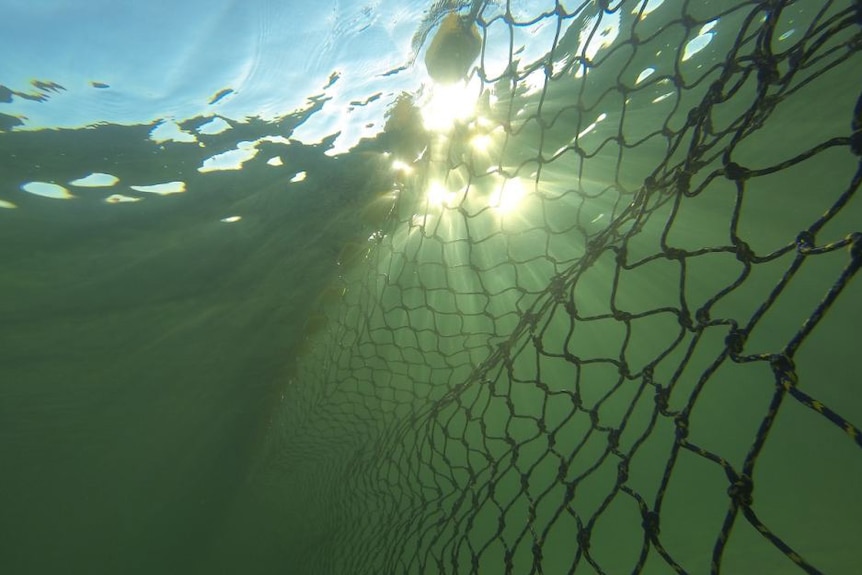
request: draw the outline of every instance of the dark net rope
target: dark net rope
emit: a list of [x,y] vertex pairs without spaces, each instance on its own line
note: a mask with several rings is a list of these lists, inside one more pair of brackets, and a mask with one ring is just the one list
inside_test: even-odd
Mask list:
[[[309,326],[307,345],[285,390],[271,445],[273,489],[281,490],[292,573],[617,573],[756,572],[764,553],[785,570],[819,573],[815,534],[847,529],[827,518],[805,531],[781,522],[757,494],[769,495],[769,469],[796,456],[776,428],[804,420],[824,443],[862,444],[852,404],[829,403],[831,374],[851,369],[851,357],[831,369],[816,358],[834,336],[826,322],[841,324],[862,254],[857,193],[862,175],[862,104],[858,103],[862,12],[859,2],[698,2],[665,2],[648,15],[645,2],[550,3],[542,14],[525,15],[507,3],[484,5],[475,24],[484,45],[473,72],[492,145],[482,155],[465,143],[482,126],[454,126],[446,138],[428,134],[429,150],[412,175],[396,178],[397,199],[371,240],[343,251],[342,273]],[[501,215],[500,185],[518,179],[526,192],[517,208]],[[543,25],[555,39],[533,60],[517,48]],[[719,20],[702,52],[687,56],[703,26]],[[608,36],[608,22],[617,22],[618,36],[597,52],[587,46]],[[450,195],[434,202],[426,192],[436,183]],[[648,65],[655,73],[635,80]],[[816,497],[800,489],[794,499]]]

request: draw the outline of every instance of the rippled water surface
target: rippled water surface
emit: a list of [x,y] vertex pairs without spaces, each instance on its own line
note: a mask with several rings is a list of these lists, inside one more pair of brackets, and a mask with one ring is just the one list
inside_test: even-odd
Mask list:
[[[859,236],[860,58],[851,2],[620,1],[222,0],[0,0],[0,573],[567,573],[631,573],[707,572],[735,520],[725,573],[793,572],[808,561],[836,574],[857,561],[862,512],[853,479],[862,473],[857,435],[862,415],[853,361],[857,339]],[[755,503],[744,504],[748,473],[754,474]],[[647,530],[661,510],[662,536]]]

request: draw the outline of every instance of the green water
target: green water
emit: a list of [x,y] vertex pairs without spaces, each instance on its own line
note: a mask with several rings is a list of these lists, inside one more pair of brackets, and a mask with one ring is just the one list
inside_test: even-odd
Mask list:
[[[337,255],[353,224],[333,220],[350,203],[356,182],[375,178],[358,160],[326,158],[319,149],[294,146],[289,157],[311,175],[295,191],[262,160],[239,173],[198,174],[195,169],[210,150],[189,155],[179,146],[139,143],[146,128],[107,128],[99,130],[0,134],[5,180],[20,207],[4,212],[0,231],[3,268],[0,278],[0,369],[2,376],[0,439],[4,472],[0,476],[4,512],[0,521],[3,571],[11,573],[94,572],[188,573],[219,565],[223,556],[242,558],[235,572],[265,572],[289,562],[268,534],[289,519],[263,509],[237,534],[235,516],[264,436],[312,301],[337,270]],[[87,188],[67,202],[14,193],[14,183],[47,174],[80,178],[82,165],[97,170],[108,156],[106,170],[127,177],[168,174],[185,179],[193,191],[137,204],[107,204],[108,191]],[[240,211],[243,225],[228,225],[218,220]],[[271,547],[279,562],[271,565],[258,547]]]
[[[244,139],[288,134],[307,117],[292,115],[274,125],[252,120],[223,135],[200,136],[207,148],[146,140],[151,126],[0,133],[0,197],[18,207],[0,210],[0,567],[2,573],[504,573],[533,573],[540,548],[543,573],[567,573],[580,553],[577,533],[592,520],[591,558],[607,573],[631,573],[645,542],[640,508],[616,483],[620,460],[630,465],[626,487],[652,506],[665,473],[669,474],[661,515],[661,544],[688,573],[708,573],[729,503],[726,471],[715,461],[683,448],[668,472],[676,434],[674,417],[655,412],[655,390],[642,371],[667,388],[669,410],[689,410],[689,441],[739,471],[751,456],[777,389],[770,364],[754,356],[784,351],[851,262],[848,234],[859,231],[859,161],[848,142],[861,79],[858,53],[804,83],[771,112],[763,127],[734,143],[731,132],[709,141],[717,153],[668,146],[664,135],[686,134],[685,119],[721,68],[677,70],[702,82],[674,84],[679,96],[650,104],[653,93],[617,94],[617,70],[635,68],[625,51],[617,51],[582,85],[567,77],[520,103],[529,117],[489,159],[477,160],[452,143],[431,150],[386,217],[368,217],[368,206],[394,186],[386,149],[417,142],[388,134],[333,159],[327,146],[261,144],[261,153],[240,171],[198,172],[203,159]],[[859,442],[815,410],[786,394],[756,462],[752,510],[768,529],[823,573],[854,573],[862,561],[857,543],[862,530]],[[858,279],[851,279],[794,355],[798,387],[852,424],[862,425],[862,404],[855,361],[862,307]],[[69,201],[27,195],[18,186],[33,180],[64,182],[98,171],[116,174],[122,182],[183,180],[188,191],[131,203],[106,203],[113,189],[77,189]],[[802,571],[739,514],[723,558],[722,573],[794,573]],[[530,184],[515,216],[498,216],[486,201],[500,175],[485,169],[496,165]],[[692,196],[677,193],[674,179],[661,194],[637,195],[646,178],[691,155],[703,162],[690,167]],[[795,237],[816,224],[818,253],[808,256],[779,293],[774,292],[796,257]],[[463,199],[430,209],[423,193],[435,173],[456,191],[470,182]],[[746,361],[725,359],[731,320],[743,324],[762,314],[745,344]],[[727,107],[717,106],[713,127],[736,119],[757,90],[753,73]],[[732,150],[735,163],[763,172],[740,188],[724,174],[722,151]],[[597,138],[553,155],[607,108]],[[708,311],[713,320],[681,328],[681,308]],[[653,545],[642,572],[673,573]],[[763,259],[746,263],[731,248],[735,235]],[[671,23],[656,42],[681,45],[679,25]],[[547,288],[558,276],[570,283],[559,302]],[[519,118],[502,98],[496,122]],[[608,429],[620,430],[618,451],[608,455]],[[583,557],[576,573],[599,573]],[[640,217],[629,205],[647,196]],[[602,106],[575,110],[595,98]]]

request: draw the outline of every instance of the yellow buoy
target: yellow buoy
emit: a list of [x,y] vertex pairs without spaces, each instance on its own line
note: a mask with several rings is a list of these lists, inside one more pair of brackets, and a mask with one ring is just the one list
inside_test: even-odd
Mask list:
[[444,19],[426,52],[425,62],[428,73],[434,81],[444,84],[450,84],[465,78],[473,63],[479,54],[481,47],[481,39],[473,19],[468,17],[464,19],[456,13],[451,13]]

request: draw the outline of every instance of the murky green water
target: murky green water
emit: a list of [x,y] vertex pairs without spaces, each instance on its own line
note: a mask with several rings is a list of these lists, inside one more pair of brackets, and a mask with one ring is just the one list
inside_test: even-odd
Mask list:
[[[628,2],[615,39],[593,55],[573,22],[603,39],[609,35],[592,8],[562,7],[531,24],[489,4],[474,33],[483,39],[480,110],[444,129],[423,129],[418,110],[392,111],[385,132],[332,157],[334,137],[316,145],[261,138],[288,137],[324,104],[268,122],[252,118],[216,135],[196,131],[206,118],[187,122],[200,145],[149,139],[153,125],[30,131],[0,127],[0,245],[0,570],[5,573],[673,573],[708,573],[719,555],[725,573],[854,572],[862,526],[862,501],[856,496],[862,414],[855,357],[860,312],[859,266],[859,27],[849,2],[789,3],[772,33],[775,82],[752,55],[768,35],[767,5],[690,3],[640,18]],[[540,22],[560,27],[547,68],[529,66],[534,45],[526,42],[521,62],[496,35],[528,36]],[[255,141],[259,153],[236,170],[200,171],[208,157],[235,149],[239,141]],[[717,17],[719,30],[748,29],[748,35],[716,34],[697,61],[691,39]],[[20,189],[28,181],[63,185],[72,198],[46,197]],[[68,183],[91,173],[112,174],[118,185],[86,188]],[[494,76],[495,59],[522,66],[515,83]],[[182,192],[158,194],[131,186],[182,181]],[[597,58],[585,78],[574,56]],[[648,511],[661,519],[661,530],[650,531]],[[734,491],[753,484],[750,500]]]

